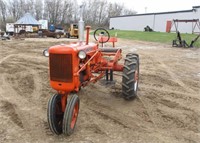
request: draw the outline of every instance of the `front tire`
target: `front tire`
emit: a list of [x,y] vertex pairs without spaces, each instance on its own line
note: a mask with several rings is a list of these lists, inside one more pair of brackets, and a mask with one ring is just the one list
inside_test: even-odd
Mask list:
[[68,136],[72,134],[74,130],[76,125],[76,121],[77,121],[79,111],[80,103],[79,97],[75,94],[73,94],[69,96],[67,100],[67,106],[64,113],[63,122],[63,134],[68,135]]
[[61,96],[60,94],[56,94],[54,95],[49,99],[47,113],[47,117],[49,126],[51,131],[55,134],[60,135],[62,133],[62,129],[63,117],[64,113],[62,111],[61,100]]
[[122,78],[122,94],[125,100],[129,100],[134,99],[137,95],[138,86],[139,78],[139,56],[136,54],[130,53],[126,55],[124,66]]

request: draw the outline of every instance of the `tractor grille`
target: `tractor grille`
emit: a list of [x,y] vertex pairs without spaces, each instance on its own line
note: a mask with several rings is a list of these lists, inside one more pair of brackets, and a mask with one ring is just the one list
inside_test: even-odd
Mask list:
[[70,82],[72,82],[72,55],[70,54],[50,54],[50,79],[53,81]]

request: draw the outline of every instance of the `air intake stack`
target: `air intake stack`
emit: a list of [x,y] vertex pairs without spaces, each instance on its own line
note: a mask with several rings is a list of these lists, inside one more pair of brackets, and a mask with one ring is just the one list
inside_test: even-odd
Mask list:
[[78,24],[79,26],[79,41],[81,44],[84,40],[84,27],[83,14],[83,5],[81,5],[80,8],[80,19]]

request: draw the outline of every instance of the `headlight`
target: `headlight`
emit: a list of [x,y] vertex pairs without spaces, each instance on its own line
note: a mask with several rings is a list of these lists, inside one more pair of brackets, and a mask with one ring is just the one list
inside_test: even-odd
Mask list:
[[46,49],[43,51],[43,55],[46,57],[49,57],[49,54],[48,49]]
[[86,53],[83,51],[79,51],[78,56],[80,59],[85,59],[86,57]]

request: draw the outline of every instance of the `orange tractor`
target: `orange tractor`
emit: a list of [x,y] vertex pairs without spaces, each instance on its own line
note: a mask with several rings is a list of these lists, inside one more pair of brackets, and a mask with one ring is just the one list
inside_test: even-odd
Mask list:
[[[47,116],[49,126],[52,132],[57,135],[62,134],[71,135],[74,131],[79,111],[80,106],[80,102],[79,97],[77,94],[81,88],[86,86],[90,83],[94,83],[101,79],[101,78],[105,77],[108,82],[113,80],[113,71],[122,72],[122,94],[125,100],[129,100],[134,99],[137,95],[139,75],[139,58],[138,54],[130,53],[126,55],[124,65],[117,63],[122,57],[122,50],[115,48],[104,48],[99,46],[99,42],[94,43],[89,43],[89,26],[86,27],[87,31],[86,37],[86,41],[84,41],[84,24],[81,19],[79,22],[79,42],[66,45],[64,44],[53,46],[48,49],[44,50],[43,54],[49,57],[49,65],[50,83],[51,87],[58,92],[50,98],[48,103]],[[102,44],[108,41],[110,37],[109,33],[104,29],[97,29],[95,32],[95,39],[105,39],[100,41]]]

